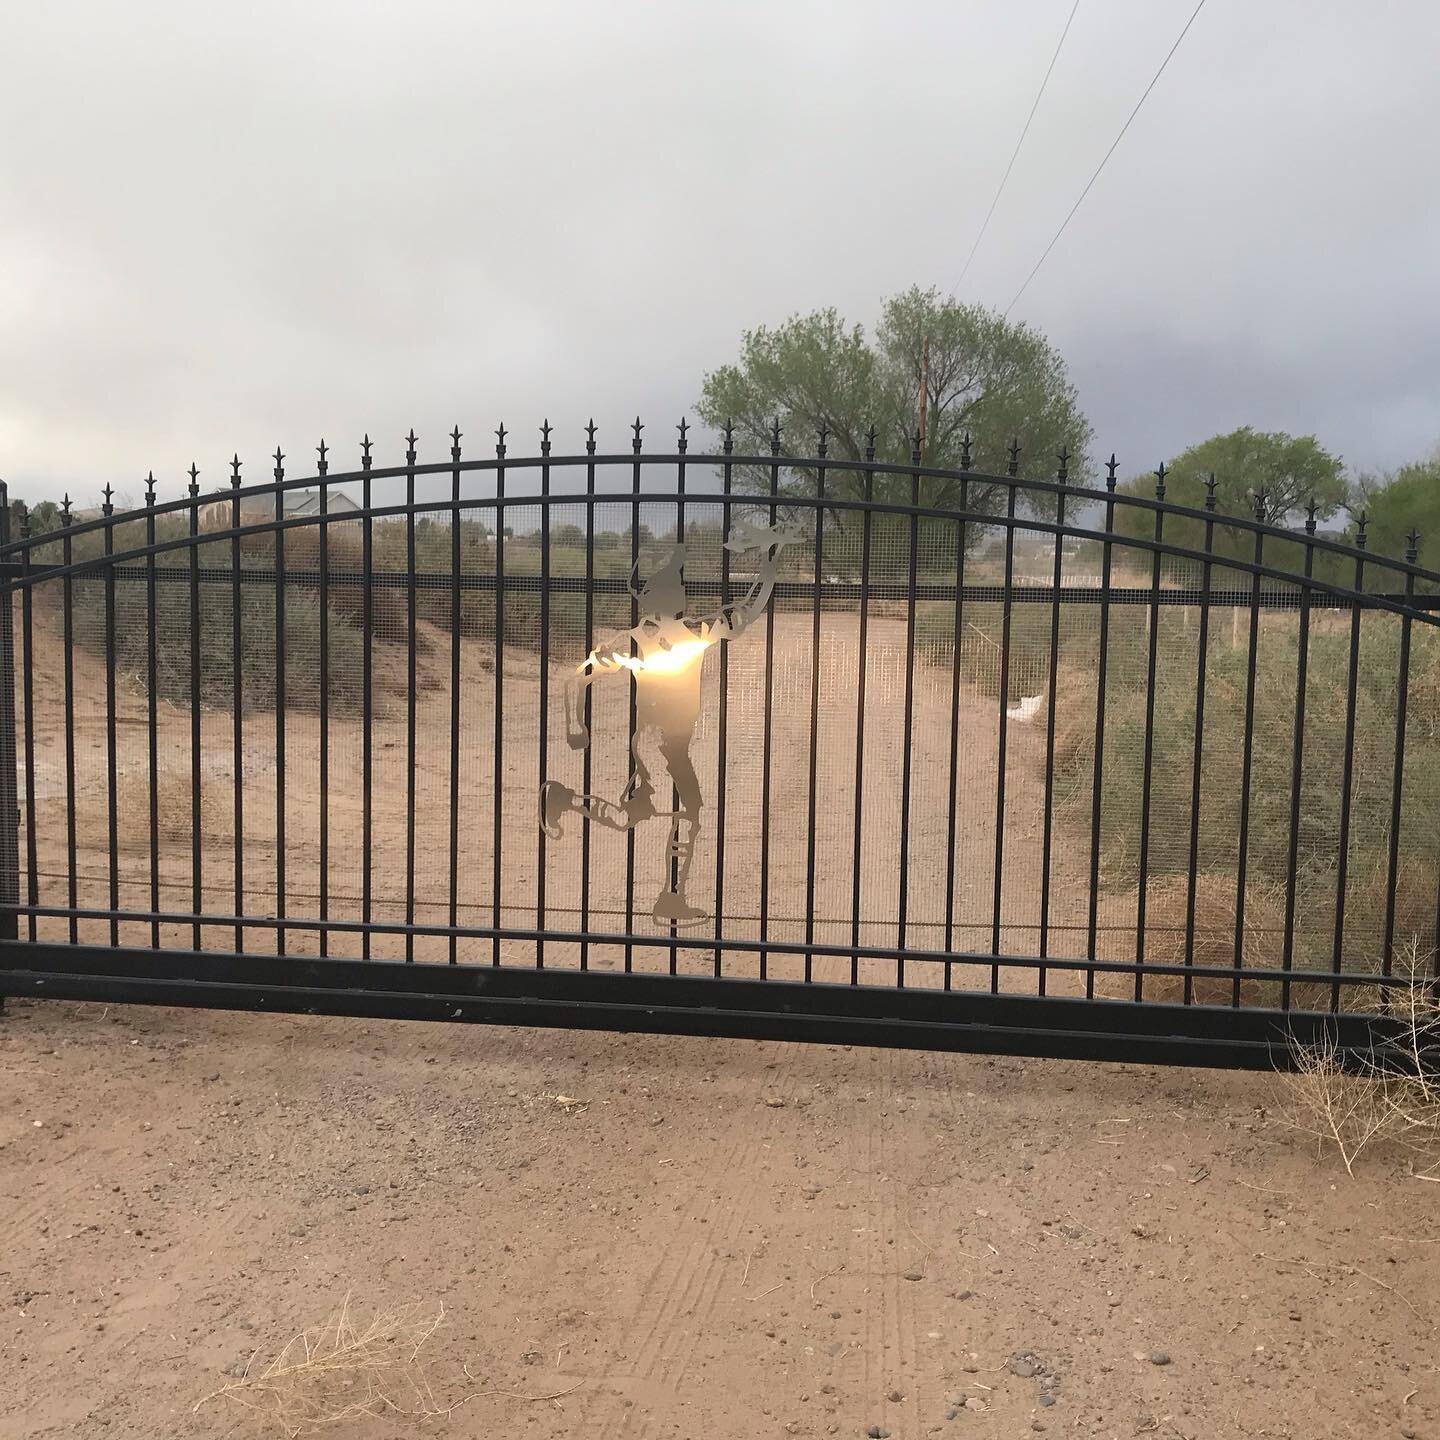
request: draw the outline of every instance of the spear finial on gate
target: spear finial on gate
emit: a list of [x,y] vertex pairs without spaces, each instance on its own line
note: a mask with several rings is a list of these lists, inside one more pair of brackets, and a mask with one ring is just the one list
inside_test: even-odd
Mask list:
[[372,447],[372,443],[367,432],[362,441],[362,470],[367,471],[371,469],[372,463],[371,451]]
[[407,444],[406,456],[407,466],[413,468],[416,462],[416,448],[417,438],[412,426],[405,437]]
[[1405,558],[1407,564],[1414,565],[1418,562],[1420,534],[1417,528],[1413,527],[1407,536],[1407,547]]
[[238,488],[241,483],[240,470],[243,463],[238,459],[238,452],[232,457],[231,468],[231,476],[230,483],[233,488]]
[[1265,522],[1268,496],[1266,491],[1262,488],[1255,492],[1253,498],[1255,520]]
[[199,492],[198,479],[199,470],[192,460],[192,465],[188,472],[190,479],[188,490],[189,495],[193,498],[197,496]]
[[274,478],[277,483],[282,482],[284,478],[284,474],[283,461],[285,457],[282,452],[278,444],[274,456],[275,463],[274,472]]
[[1116,474],[1118,466],[1114,452],[1106,464],[1107,471],[1106,482],[1106,489],[1112,493],[1116,488],[1117,480]]
[[921,461],[923,438],[918,429],[911,437],[912,444],[911,457],[912,466],[919,467]]
[[733,434],[734,428],[733,419],[727,417],[722,428],[723,439],[722,444],[723,453],[728,454],[733,453]]
[[146,482],[146,498],[145,502],[147,507],[153,507],[155,500],[155,482],[153,470],[147,473]]
[[1307,534],[1312,535],[1316,534],[1316,519],[1318,507],[1312,495],[1307,502],[1305,528]]
[[317,474],[323,476],[328,475],[328,448],[323,438],[317,448],[318,455]]
[[1007,466],[1007,476],[1014,477],[1018,476],[1019,460],[1021,449],[1017,437],[1011,441],[1008,451],[1009,458]]
[[1164,502],[1166,494],[1166,478],[1167,472],[1163,460],[1156,471],[1156,484],[1155,497],[1157,501]]
[[782,430],[780,419],[776,416],[773,422],[771,430],[771,455],[780,455]]
[[102,514],[107,517],[113,515],[113,490],[108,481],[103,492]]
[[507,433],[503,420],[495,432],[497,440],[495,449],[497,457],[503,459],[506,453],[505,437]]
[[969,471],[972,466],[972,435],[967,431],[963,437],[961,450],[960,467],[962,471]]
[[1367,531],[1368,518],[1366,513],[1362,510],[1356,519],[1356,531],[1355,544],[1357,548],[1366,549],[1367,541]]
[[828,429],[822,421],[817,433],[817,457],[826,458],[828,454]]
[[1217,479],[1212,471],[1205,482],[1207,494],[1204,503],[1204,509],[1211,512],[1215,511],[1217,506],[1216,495]]
[[67,492],[62,499],[61,512],[61,520],[62,526],[68,527],[71,522],[70,507],[71,503]]
[[689,427],[687,419],[683,417],[676,427],[678,432],[678,453],[683,454],[687,453],[688,445],[687,435]]
[[596,453],[596,444],[595,437],[597,429],[592,416],[585,427],[585,432],[587,437],[586,446],[586,453],[592,455]]
[[19,535],[22,540],[27,540],[31,538],[31,523],[29,506],[23,501],[17,501],[19,522]]
[[541,428],[541,454],[547,457],[551,452],[551,442],[550,438],[552,430],[548,417],[543,420]]
[[1063,485],[1068,482],[1068,464],[1070,455],[1067,447],[1063,446],[1057,454],[1059,465],[1057,475],[1057,482]]
[[460,441],[463,433],[458,430],[458,423],[452,430],[450,437],[452,441],[451,452],[452,462],[458,464],[461,458],[461,452]]
[[631,428],[633,433],[632,448],[634,453],[639,454],[642,448],[641,433],[644,428],[639,416],[637,415]]
[[877,428],[872,424],[867,431],[866,440],[865,461],[869,463],[874,461],[876,450],[876,442],[878,435]]

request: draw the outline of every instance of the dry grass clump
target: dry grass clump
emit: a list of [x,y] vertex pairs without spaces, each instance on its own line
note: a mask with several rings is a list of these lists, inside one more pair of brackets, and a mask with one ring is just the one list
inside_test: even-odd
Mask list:
[[[1234,967],[1237,890],[1234,879],[1223,874],[1203,873],[1196,876],[1192,964],[1199,967],[1228,968]],[[1189,879],[1182,876],[1155,881],[1149,886],[1146,912],[1145,951],[1147,965],[1185,965]],[[1240,971],[1280,969],[1283,911],[1277,898],[1265,889],[1246,886]],[[1233,1004],[1235,981],[1199,975],[1191,980],[1191,993],[1196,1004]],[[1182,1002],[1186,976],[1166,974],[1145,976],[1145,997],[1160,1001]],[[1241,1005],[1269,1004],[1278,981],[1241,978],[1240,999]]]
[[1388,990],[1395,1038],[1390,1051],[1375,1050],[1346,1065],[1333,1035],[1312,1044],[1292,1040],[1288,1056],[1293,1069],[1282,1077],[1281,1118],[1291,1129],[1314,1139],[1319,1150],[1334,1149],[1351,1175],[1359,1155],[1377,1141],[1403,1145],[1417,1156],[1419,1178],[1440,1181],[1440,985],[1428,974],[1431,956],[1412,944],[1400,955],[1403,983]]
[[267,1363],[257,1367],[258,1351],[243,1376],[200,1400],[194,1410],[216,1399],[226,1400],[259,1416],[292,1440],[330,1426],[377,1417],[424,1419],[445,1416],[464,1400],[445,1406],[436,1399],[419,1354],[443,1319],[443,1306],[415,1305],[381,1313],[362,1323],[352,1314],[348,1295],[339,1309],[323,1323],[294,1335]]
[[215,1400],[225,1400],[250,1412],[292,1440],[337,1426],[375,1418],[418,1421],[443,1418],[479,1398],[506,1398],[523,1403],[557,1403],[587,1382],[583,1378],[557,1390],[533,1395],[481,1385],[466,1364],[454,1378],[472,1386],[457,1400],[442,1404],[420,1353],[444,1320],[444,1305],[414,1304],[377,1313],[363,1324],[353,1315],[348,1293],[338,1310],[322,1323],[294,1335],[262,1365],[257,1350],[240,1378],[205,1396],[193,1406],[193,1413]]
[[1053,700],[1055,709],[1054,767],[1058,775],[1073,776],[1093,765],[1096,712],[1096,681],[1094,672],[1062,660],[1057,669],[1056,691]]
[[[1437,877],[1434,862],[1430,858],[1401,852],[1398,863],[1394,891],[1394,934],[1397,947],[1424,946],[1434,937],[1436,921]],[[1383,935],[1389,894],[1388,863],[1379,858],[1359,876],[1352,875],[1346,907],[1346,929]]]
[[[150,788],[148,772],[119,773],[116,786],[117,842],[121,851],[145,851],[150,847]],[[158,835],[161,847],[188,845],[192,837],[192,789],[190,775],[160,773],[156,786]],[[201,839],[210,844],[229,845],[234,837],[233,795],[227,784],[201,779]],[[84,789],[82,802],[77,808],[77,842],[83,848],[108,851],[109,805],[104,783]]]

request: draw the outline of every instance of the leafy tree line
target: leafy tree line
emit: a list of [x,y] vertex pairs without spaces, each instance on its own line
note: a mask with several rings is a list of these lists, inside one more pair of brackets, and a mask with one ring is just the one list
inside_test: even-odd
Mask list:
[[[697,412],[715,430],[733,423],[736,450],[768,454],[778,418],[783,459],[813,458],[818,433],[825,432],[830,456],[863,461],[873,428],[876,460],[908,467],[924,389],[926,424],[923,465],[958,470],[967,448],[974,471],[1004,474],[1012,439],[1021,444],[1020,474],[1053,477],[1063,450],[1072,482],[1095,484],[1099,470],[1090,452],[1092,433],[1062,355],[1041,332],[986,309],[916,286],[885,302],[873,334],[829,307],[744,331],[737,358],[704,374]],[[1319,533],[1353,537],[1360,514],[1366,514],[1368,547],[1377,555],[1402,556],[1412,527],[1431,538],[1440,556],[1440,452],[1387,475],[1349,475],[1341,458],[1314,437],[1244,426],[1188,447],[1167,466],[1166,499],[1203,508],[1212,478],[1217,517],[1212,546],[1218,557],[1248,557],[1254,545],[1250,532],[1224,522],[1226,515],[1254,518],[1299,531],[1312,508]],[[924,478],[918,486],[922,506],[959,509],[961,482],[952,477]],[[840,510],[828,516],[837,563],[858,553],[858,519]],[[1006,504],[1006,487],[966,481],[965,509],[991,515]],[[1123,503],[1116,510],[1116,531],[1139,540],[1153,537],[1153,512]],[[1165,540],[1190,548],[1203,548],[1205,522],[1167,515]],[[816,494],[814,468],[781,462],[777,486],[782,492]],[[914,493],[909,475],[875,477],[875,499],[908,504]],[[860,473],[831,471],[825,493],[857,499],[865,483]],[[1281,568],[1302,568],[1304,547],[1269,541],[1266,559]],[[922,551],[939,554],[953,543],[953,526],[922,525]],[[770,465],[740,472],[739,485],[762,493],[777,479]],[[1154,498],[1157,477],[1143,474],[1118,487],[1123,495]],[[907,523],[875,522],[897,532],[878,547],[889,555],[909,544]],[[1316,553],[1315,574],[1336,579],[1349,563]],[[1021,509],[1053,515],[1053,500],[1021,493]]]

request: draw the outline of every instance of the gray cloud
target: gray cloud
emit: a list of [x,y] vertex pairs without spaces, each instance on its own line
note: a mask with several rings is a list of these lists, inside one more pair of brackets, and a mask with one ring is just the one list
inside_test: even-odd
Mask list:
[[[568,446],[592,412],[612,436],[639,409],[658,438],[697,397],[702,371],[731,357],[743,327],[827,303],[868,322],[884,296],[915,282],[953,285],[1069,7],[1067,3],[657,3],[196,5],[55,0],[10,14],[0,126],[0,471],[21,494],[87,496],[155,468],[172,494],[193,455],[213,482],[236,447],[256,471],[277,441],[298,458],[323,434],[346,454],[367,428],[392,460],[412,423],[437,458],[456,419],[477,445],[502,417],[522,437],[548,413]],[[1440,90],[1440,8],[1424,1],[1271,0],[1263,5],[1210,4],[1017,313],[1048,331],[1069,359],[1101,445],[1140,469],[1236,423],[1315,432],[1358,469],[1395,465],[1440,441]],[[1006,306],[1189,12],[1189,0],[1091,1],[1080,12],[1011,184],[967,282],[966,297]]]

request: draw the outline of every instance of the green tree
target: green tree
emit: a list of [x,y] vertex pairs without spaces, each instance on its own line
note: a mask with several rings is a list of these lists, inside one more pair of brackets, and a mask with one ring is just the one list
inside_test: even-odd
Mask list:
[[[744,332],[739,360],[705,374],[698,413],[716,429],[733,419],[738,449],[768,453],[773,420],[781,420],[783,455],[812,457],[820,428],[828,432],[830,454],[852,461],[863,460],[870,426],[877,428],[876,457],[885,463],[909,464],[918,417],[922,353],[928,337],[927,431],[922,463],[934,468],[959,469],[965,435],[972,435],[972,461],[976,472],[1004,473],[1012,438],[1022,444],[1022,472],[1048,478],[1055,473],[1057,451],[1069,449],[1071,478],[1084,478],[1091,432],[1061,356],[1038,331],[986,309],[915,287],[887,301],[873,339],[831,307]],[[922,505],[957,508],[961,482],[947,477],[926,477],[919,486]],[[989,513],[1002,505],[1005,488],[971,481],[968,508]],[[905,502],[912,496],[907,476],[879,476],[874,486],[877,499]],[[831,472],[826,480],[830,493],[854,497],[863,491],[860,474]],[[814,472],[790,468],[782,478],[782,489],[813,494]],[[738,483],[757,490],[769,484],[768,469],[740,475]]]
[[[60,520],[59,508],[53,501],[43,500],[27,508],[32,535],[39,535],[59,528]],[[9,505],[12,537],[19,539],[22,519],[27,510],[26,502],[14,498]]]
[[1397,557],[1403,555],[1411,530],[1420,535],[1420,560],[1432,569],[1440,568],[1440,447],[1428,459],[1406,465],[1389,475],[1377,477],[1361,477],[1353,492],[1349,507],[1353,517],[1364,511],[1367,518],[1367,542],[1370,548],[1380,554]]
[[[1313,436],[1292,436],[1283,432],[1259,432],[1248,426],[1206,440],[1185,450],[1166,470],[1166,500],[1194,508],[1203,508],[1212,476],[1218,518],[1213,547],[1219,556],[1248,554],[1254,541],[1248,532],[1223,524],[1224,516],[1256,517],[1257,498],[1263,496],[1261,516],[1269,525],[1297,523],[1313,502],[1318,522],[1330,518],[1344,503],[1348,492],[1342,460],[1324,449]],[[1166,515],[1165,541],[1194,549],[1203,547],[1204,524],[1201,520]],[[1154,519],[1151,512],[1121,505],[1116,512],[1116,529],[1122,534],[1145,537],[1153,534]],[[1151,498],[1155,495],[1156,476],[1147,474],[1124,483],[1121,492]],[[1300,547],[1286,547],[1282,558],[1272,543],[1269,558],[1275,563],[1299,563]]]

